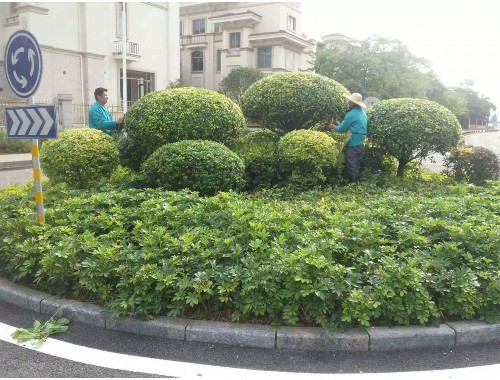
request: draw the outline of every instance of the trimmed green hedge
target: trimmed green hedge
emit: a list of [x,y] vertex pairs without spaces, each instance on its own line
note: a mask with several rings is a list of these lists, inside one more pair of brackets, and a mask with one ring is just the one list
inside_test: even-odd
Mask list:
[[149,184],[156,187],[164,187],[170,190],[177,190],[188,189],[199,192],[203,195],[213,195],[219,191],[240,190],[244,184],[244,163],[236,154],[220,143],[200,140],[186,140],[162,146],[145,161],[141,168],[141,172]]
[[347,110],[347,100],[343,95],[348,94],[348,90],[338,82],[323,76],[306,72],[294,72],[273,75],[261,79],[248,88],[240,99],[240,106],[246,118],[259,124],[261,127],[271,129],[277,132],[284,133],[299,129],[307,129],[319,122],[325,122],[330,119],[334,109],[341,117]]
[[119,165],[119,156],[118,149],[112,138],[103,132],[98,130],[86,128],[73,129],[60,132],[58,139],[45,141],[40,150],[40,155],[41,167],[45,175],[50,178],[53,182],[58,183],[65,182],[74,187],[81,188],[87,188],[93,186],[103,179],[108,178]]
[[289,133],[280,139],[278,146],[278,157],[281,175],[285,178],[288,183],[301,188],[309,188],[323,184],[328,178],[332,176],[335,169],[335,165],[339,157],[339,151],[337,147],[337,143],[329,136],[322,132],[310,130],[298,130]]
[[245,126],[245,120],[239,106],[223,95],[213,91],[191,87],[184,87],[152,92],[146,95],[133,104],[127,113],[125,120],[125,130],[129,138],[133,140],[134,145],[139,146],[141,151],[134,153],[141,157],[141,163],[157,149],[167,143],[171,143],[183,140],[209,140],[228,144],[236,139]]

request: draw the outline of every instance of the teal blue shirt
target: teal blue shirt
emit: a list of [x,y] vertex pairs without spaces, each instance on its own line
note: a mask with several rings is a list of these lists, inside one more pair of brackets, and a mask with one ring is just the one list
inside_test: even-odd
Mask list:
[[89,127],[95,129],[101,130],[109,135],[111,135],[113,131],[122,129],[122,126],[118,125],[115,120],[113,120],[112,116],[106,107],[105,107],[96,101],[89,110],[88,121],[89,119]]
[[333,129],[338,132],[344,132],[351,131],[352,134],[349,141],[347,145],[350,146],[355,146],[364,145],[365,140],[367,131],[367,117],[364,111],[359,106],[355,106],[347,112],[347,113],[341,124],[340,124]]

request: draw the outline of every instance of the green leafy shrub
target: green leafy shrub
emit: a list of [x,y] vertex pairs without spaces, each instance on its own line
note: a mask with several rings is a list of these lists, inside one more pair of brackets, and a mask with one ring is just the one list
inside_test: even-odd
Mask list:
[[394,158],[387,154],[382,148],[371,145],[369,142],[365,147],[360,163],[361,170],[365,170],[371,173],[388,173],[395,172],[397,166],[395,162]]
[[306,188],[324,184],[327,178],[332,175],[335,168],[335,164],[339,156],[339,152],[336,142],[330,137],[322,132],[307,130],[298,130],[289,133],[280,139],[278,146],[278,157],[281,175],[291,184],[302,188]]
[[492,180],[500,178],[500,159],[497,154],[489,149],[482,147],[469,147],[461,146],[451,152],[449,155],[445,156],[444,163],[445,168],[444,173],[459,181],[465,181],[479,185],[484,185],[487,180]]
[[280,136],[274,132],[267,130],[259,129],[261,130],[252,131],[239,139],[239,143],[232,145],[232,150],[236,152],[245,162],[246,181],[246,190],[251,191],[264,188],[270,188],[278,183],[277,168],[278,159],[277,154],[277,147]]
[[140,141],[133,139],[127,136],[121,135],[117,143],[118,148],[119,152],[119,156],[121,164],[137,172],[138,172],[143,161],[144,155],[144,148],[140,145]]
[[332,113],[335,109],[339,116],[345,114],[347,101],[343,95],[348,93],[347,89],[339,83],[326,77],[311,73],[303,72],[295,72],[273,75],[261,79],[248,88],[241,98],[240,105],[246,118],[259,124],[261,127],[284,133],[299,129],[307,129],[319,122],[324,122],[331,118]]
[[440,321],[482,319],[493,322],[500,320],[499,228],[500,180],[483,187],[436,180],[437,172],[433,179],[403,180],[397,178],[382,189],[367,183],[355,192],[328,189],[299,192],[287,188],[250,194],[220,193],[212,197],[203,197],[188,191],[175,192],[158,189],[133,189],[99,192],[92,190],[72,190],[61,184],[54,186],[49,181],[44,189],[47,195],[45,225],[35,224],[31,186],[0,188],[0,273],[45,291],[97,302],[117,314],[143,316],[149,314],[242,321],[256,321],[278,324],[341,327],[379,325],[435,324]]
[[219,191],[238,190],[243,187],[245,171],[244,162],[237,155],[222,144],[210,141],[198,140],[186,140],[170,144],[167,144],[160,148],[147,159],[141,168],[141,172],[151,186],[161,186],[173,190],[190,189],[204,195],[212,195]]
[[231,70],[229,74],[222,80],[220,87],[220,92],[228,97],[232,100],[237,103],[239,102],[241,97],[246,90],[254,83],[263,77],[262,73],[259,69],[252,67],[238,67]]
[[86,188],[96,184],[102,179],[110,176],[119,164],[119,156],[118,149],[112,138],[99,130],[85,128],[62,131],[57,139],[46,141],[43,145],[40,151],[41,166],[44,174],[56,183],[65,182],[74,187],[81,188]]
[[368,136],[373,143],[380,147],[398,160],[398,166],[397,173],[399,177],[403,176],[406,166],[409,162],[426,157],[433,152],[444,154],[457,145],[461,135],[461,127],[455,116],[446,108],[434,102],[422,99],[401,98],[386,100],[374,105],[367,110],[368,122]]
[[0,153],[31,153],[31,140],[21,139],[8,139],[4,130],[0,128]]
[[190,87],[157,91],[147,94],[132,105],[128,111],[125,120],[125,129],[128,137],[133,140],[135,146],[141,147],[140,151],[134,153],[134,157],[140,158],[141,163],[157,149],[167,143],[171,143],[183,140],[207,140],[220,142],[226,144],[236,139],[239,133],[245,127],[245,121],[240,108],[227,97],[214,91]]

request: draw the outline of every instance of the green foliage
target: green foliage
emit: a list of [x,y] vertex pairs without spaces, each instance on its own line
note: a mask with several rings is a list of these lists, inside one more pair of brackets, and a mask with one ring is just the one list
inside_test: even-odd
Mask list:
[[470,147],[461,146],[453,150],[449,155],[445,156],[444,163],[445,168],[444,173],[459,181],[466,181],[478,185],[484,185],[487,180],[494,180],[500,178],[500,158],[492,151],[483,147]]
[[238,134],[245,127],[245,120],[239,107],[225,96],[210,90],[187,87],[152,92],[146,95],[133,104],[128,111],[125,120],[125,129],[134,146],[141,147],[134,154],[134,163],[138,157],[142,162],[157,149],[167,143],[171,143],[183,140],[209,140],[224,143],[229,143],[237,138]]
[[222,144],[210,141],[198,140],[185,140],[170,144],[167,144],[160,148],[147,159],[141,168],[141,172],[149,184],[156,187],[161,186],[171,190],[189,189],[204,195],[213,195],[219,191],[238,190],[242,188],[244,183],[244,162],[237,155]]
[[118,148],[119,152],[120,163],[125,166],[137,172],[139,171],[144,157],[144,148],[140,145],[140,141],[131,138],[122,134],[119,139],[117,143]]
[[220,92],[228,97],[234,101],[234,102],[239,103],[241,97],[246,90],[254,83],[264,77],[260,70],[252,67],[238,67],[231,70],[229,74],[222,80],[220,87]]
[[80,129],[73,129],[60,132],[58,139],[50,140],[44,143],[40,151],[41,166],[44,174],[56,183],[65,182],[74,187],[81,188],[88,188],[98,183],[101,179],[108,178],[117,167],[119,163],[119,155],[117,147],[112,138],[104,133],[98,130],[86,128]]
[[397,159],[399,163],[397,172],[399,176],[403,176],[407,164],[413,160],[422,159],[428,156],[433,152],[444,154],[459,143],[461,133],[461,129],[457,119],[448,109],[434,102],[421,99],[401,99],[385,100],[369,108],[367,112],[368,120],[368,136],[372,142]]
[[334,48],[323,47],[318,49],[315,64],[315,72],[333,79],[345,86],[353,92],[362,93],[365,97],[372,96],[384,99],[407,97],[419,97],[426,93],[431,84],[428,76],[424,73],[425,69],[429,69],[429,63],[424,59],[414,56],[401,41],[374,35],[368,39],[361,42],[358,47],[349,46],[349,42],[337,44]]
[[240,141],[230,148],[237,153],[245,162],[246,182],[246,190],[251,191],[264,188],[270,188],[278,184],[277,165],[278,161],[277,150],[279,135],[269,130],[261,130],[263,129],[250,132],[238,140]]
[[283,134],[298,129],[307,129],[319,122],[325,122],[330,119],[334,109],[339,116],[345,114],[347,107],[347,101],[343,95],[348,93],[346,88],[333,80],[316,74],[305,72],[294,72],[274,75],[263,78],[252,85],[242,96],[240,102],[243,113],[247,119],[257,122],[260,126]]
[[44,187],[47,196],[45,225],[35,224],[30,186],[0,189],[0,274],[36,285],[37,289],[65,295],[71,294],[106,305],[113,313],[125,315],[157,314],[175,316],[212,318],[216,315],[239,321],[258,320],[275,324],[337,326],[430,324],[439,321],[477,318],[491,321],[500,320],[499,229],[500,181],[492,182],[484,187],[455,183],[436,173],[413,180],[394,179],[382,188],[368,183],[352,191],[333,189],[299,192],[283,189],[252,194],[220,193],[211,198],[185,191],[173,192],[156,189],[133,189],[103,192],[72,190],[49,182]]
[[388,173],[395,172],[397,165],[394,159],[383,150],[382,148],[374,146],[370,142],[365,145],[365,149],[362,157],[360,163],[361,170],[366,171],[373,173]]
[[325,133],[311,130],[298,130],[289,133],[280,139],[278,146],[278,157],[281,175],[291,184],[300,188],[308,188],[324,184],[327,178],[333,173],[339,154],[335,141]]
[[4,130],[0,128],[0,153],[31,153],[31,140],[21,139],[8,139]]
[[180,78],[179,78],[174,81],[169,81],[167,88],[168,89],[178,88],[189,87],[189,85],[187,82]]
[[54,319],[52,317],[43,324],[38,320],[35,320],[32,328],[25,329],[23,328],[17,329],[11,336],[12,338],[20,343],[31,341],[33,346],[41,346],[48,336],[59,333],[65,332],[68,328],[69,320],[65,318]]

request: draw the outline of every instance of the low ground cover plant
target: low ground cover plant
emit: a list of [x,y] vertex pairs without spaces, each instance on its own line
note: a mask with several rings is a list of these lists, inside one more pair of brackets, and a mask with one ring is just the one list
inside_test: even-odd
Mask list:
[[500,212],[500,181],[481,187],[456,183],[442,176],[434,175],[432,179],[421,178],[385,181],[382,186],[365,185],[299,192],[288,189],[262,191],[252,194],[220,193],[209,198],[188,191],[170,192],[159,189],[138,189],[118,190],[111,187],[99,191],[71,190],[62,185],[45,184],[47,225],[36,225],[31,186],[0,189],[0,274],[14,280],[53,293],[106,305],[114,313],[124,315],[164,315],[277,324],[340,327],[378,325],[430,324],[445,320],[482,319],[493,321],[500,318]]

